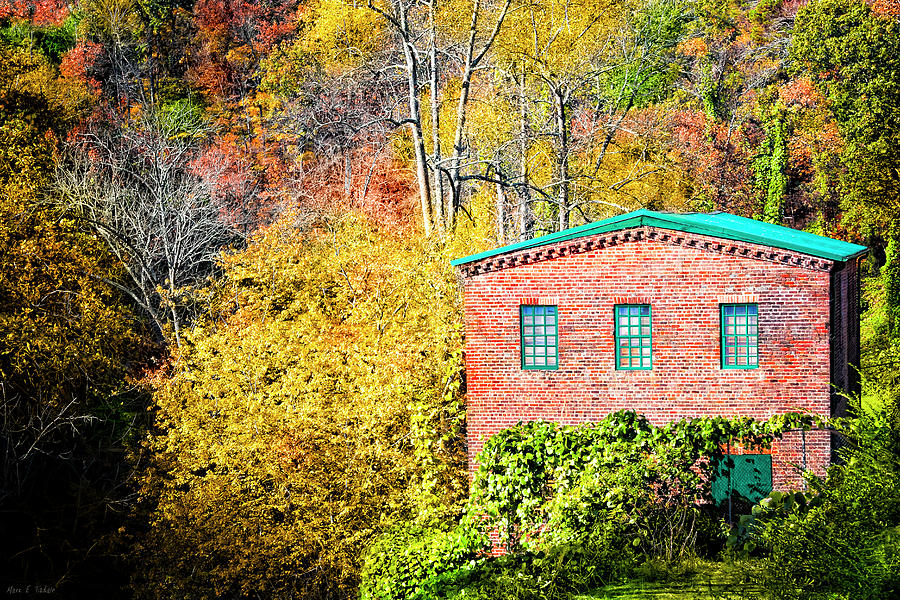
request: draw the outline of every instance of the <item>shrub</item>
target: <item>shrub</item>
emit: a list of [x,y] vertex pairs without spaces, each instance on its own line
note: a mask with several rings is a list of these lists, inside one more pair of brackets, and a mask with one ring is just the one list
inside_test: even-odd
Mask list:
[[489,538],[476,520],[464,517],[455,527],[402,523],[388,530],[368,549],[362,574],[361,596],[362,600],[407,600],[431,598],[446,580],[461,578],[478,567],[490,550]]
[[484,561],[471,571],[446,583],[432,598],[487,600],[567,600],[577,593],[589,591],[625,577],[637,562],[632,547],[621,547],[618,537],[608,535],[608,531],[598,530],[565,544],[549,545],[544,549],[512,555],[507,555]]
[[599,520],[624,518],[637,526],[633,528],[644,551],[668,560],[679,557],[694,544],[701,507],[711,502],[710,481],[729,441],[766,446],[786,428],[811,425],[812,417],[794,414],[777,416],[765,423],[746,418],[709,417],[683,420],[656,428],[634,411],[620,411],[592,424],[577,427],[561,426],[541,421],[521,424],[500,432],[487,441],[479,459],[481,465],[473,481],[473,502],[497,531],[511,553],[526,547],[540,547],[548,521],[557,518],[550,531],[585,531]]
[[[760,423],[749,419],[699,418],[656,427],[634,411],[621,411],[589,426],[569,427],[541,421],[520,424],[500,432],[485,443],[466,516],[455,529],[411,523],[394,527],[369,549],[363,573],[363,598],[372,600],[460,598],[562,599],[631,574],[642,560],[652,560],[666,567],[696,554],[698,535],[707,540],[721,534],[721,529],[703,509],[711,499],[709,479],[729,439],[767,445],[782,429],[810,420],[797,414]],[[497,531],[509,554],[498,558],[487,557],[487,540],[474,524]]]
[[748,551],[758,544],[767,557],[766,586],[776,598],[851,598],[863,600],[900,597],[900,428],[893,419],[892,410],[888,403],[874,414],[861,413],[857,419],[842,423],[842,429],[851,442],[840,451],[841,461],[830,468],[826,480],[812,479],[810,498],[800,494],[773,494],[754,509],[752,515],[742,519],[731,542],[741,544],[740,535]]
[[830,506],[812,509],[807,515],[792,515],[778,524],[768,524],[762,538],[770,546],[765,582],[775,598],[792,598],[807,599],[837,596],[865,600],[896,598],[900,592],[900,528],[874,530],[851,520],[843,520]]

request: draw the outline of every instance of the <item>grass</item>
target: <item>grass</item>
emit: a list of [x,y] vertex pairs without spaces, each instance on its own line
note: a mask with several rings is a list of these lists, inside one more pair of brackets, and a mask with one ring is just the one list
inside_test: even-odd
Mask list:
[[633,600],[644,599],[667,600],[744,600],[763,599],[765,595],[757,583],[755,575],[759,568],[758,561],[745,561],[730,563],[707,561],[699,561],[690,565],[680,573],[667,573],[663,579],[659,578],[660,573],[647,572],[644,578],[634,579],[622,584],[609,585],[585,595],[577,596],[577,600]]

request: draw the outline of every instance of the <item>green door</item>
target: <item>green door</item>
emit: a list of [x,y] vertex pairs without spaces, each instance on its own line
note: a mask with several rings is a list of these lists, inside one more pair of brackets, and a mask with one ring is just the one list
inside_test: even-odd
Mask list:
[[728,498],[730,491],[754,504],[769,494],[772,490],[772,459],[770,454],[745,454],[743,455],[731,455],[720,462],[717,471],[712,480],[712,496],[716,503],[720,504]]

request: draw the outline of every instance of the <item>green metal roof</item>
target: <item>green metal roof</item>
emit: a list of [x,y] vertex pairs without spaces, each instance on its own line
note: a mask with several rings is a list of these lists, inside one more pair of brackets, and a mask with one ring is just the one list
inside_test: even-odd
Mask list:
[[630,213],[583,225],[540,237],[450,261],[452,265],[456,266],[515,251],[543,246],[602,233],[648,226],[750,243],[799,252],[816,257],[842,262],[865,253],[868,249],[863,246],[759,221],[722,212],[700,213],[668,213],[641,209]]

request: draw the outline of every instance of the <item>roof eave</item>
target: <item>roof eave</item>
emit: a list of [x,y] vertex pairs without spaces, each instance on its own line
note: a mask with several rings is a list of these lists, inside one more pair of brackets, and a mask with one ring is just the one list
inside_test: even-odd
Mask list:
[[525,241],[450,261],[452,266],[459,266],[522,250],[526,250],[591,235],[647,226],[747,243],[794,252],[834,262],[845,262],[868,253],[868,248],[862,247],[857,251],[850,254],[835,252],[833,250],[820,248],[812,253],[807,245],[789,241],[774,244],[769,237],[746,232],[735,235],[734,230],[716,224],[684,222],[684,219],[669,218],[667,213],[655,213],[642,209],[637,211],[602,221],[588,224]]

